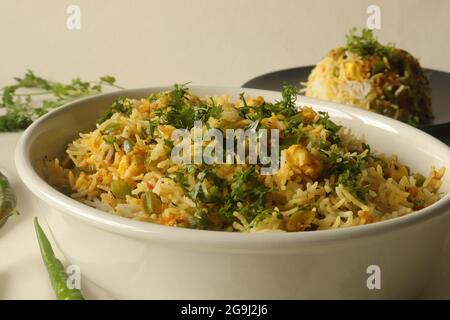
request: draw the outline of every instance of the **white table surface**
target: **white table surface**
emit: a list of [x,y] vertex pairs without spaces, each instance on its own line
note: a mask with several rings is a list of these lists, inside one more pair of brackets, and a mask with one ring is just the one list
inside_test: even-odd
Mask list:
[[[18,198],[18,209],[21,215],[15,215],[10,218],[7,223],[0,231],[0,299],[54,299],[54,295],[44,266],[42,262],[33,224],[33,216],[39,216],[41,224],[45,229],[45,221],[41,211],[44,207],[37,204],[37,200],[21,181],[17,174],[14,162],[14,150],[21,133],[0,133],[0,170],[7,175]],[[82,279],[83,295],[89,299],[105,299],[114,298],[109,296],[93,284]]]

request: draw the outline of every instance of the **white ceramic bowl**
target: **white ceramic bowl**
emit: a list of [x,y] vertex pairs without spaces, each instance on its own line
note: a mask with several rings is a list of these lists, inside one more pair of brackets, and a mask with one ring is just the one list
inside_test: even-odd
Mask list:
[[[34,166],[35,161],[45,156],[53,157],[62,154],[67,143],[76,138],[79,132],[85,132],[94,128],[95,122],[118,96],[146,97],[152,92],[170,89],[168,86],[109,93],[76,101],[52,112],[37,121],[25,131],[18,144],[15,155],[18,172],[26,185],[40,200],[48,205],[46,216],[57,244],[69,262],[80,267],[83,276],[107,290],[115,298],[199,299],[288,299],[311,298],[413,298],[420,294],[441,255],[448,228],[450,208],[449,194],[430,207],[406,216],[374,224],[337,230],[291,233],[243,234],[175,228],[135,221],[106,213],[89,207],[66,196],[49,186],[36,172]],[[298,103],[311,105],[316,110],[329,112],[332,119],[354,129],[357,134],[364,135],[373,148],[384,153],[397,154],[401,160],[415,170],[428,173],[432,165],[450,167],[450,152],[447,146],[430,136],[412,127],[379,115],[353,108],[299,96]],[[223,87],[192,87],[191,91],[201,96],[227,93],[236,97],[243,89]],[[379,266],[381,273],[381,290],[367,288],[367,268],[372,265]],[[281,98],[278,92],[245,89],[250,95],[261,95],[270,100]],[[446,173],[443,191],[449,191],[449,173]]]

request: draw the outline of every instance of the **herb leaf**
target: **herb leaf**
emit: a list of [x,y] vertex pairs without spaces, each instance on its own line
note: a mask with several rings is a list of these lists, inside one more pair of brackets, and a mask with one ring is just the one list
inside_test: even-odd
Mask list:
[[345,48],[347,50],[363,57],[368,56],[388,56],[394,47],[393,44],[384,45],[380,44],[374,35],[372,30],[368,29],[363,29],[360,36],[356,34],[357,30],[356,28],[352,28],[347,36],[346,34],[347,44]]
[[103,117],[102,117],[96,122],[101,123],[107,120],[112,117],[113,114],[118,113],[122,113],[125,115],[130,115],[132,110],[132,100],[124,97],[120,97],[115,101],[114,101],[111,107],[106,112]]
[[195,121],[207,122],[209,118],[220,118],[222,111],[222,107],[215,104],[213,100],[210,101],[212,102],[198,101],[194,103],[186,101],[186,96],[189,91],[186,85],[175,85],[175,88],[169,92],[170,101],[169,102],[169,108],[165,109],[159,109],[155,110],[155,114],[159,117],[160,124],[166,124],[171,125],[177,128],[191,129],[194,125]]
[[0,109],[3,108],[7,111],[0,118],[0,132],[8,132],[26,129],[31,123],[52,109],[57,108],[66,103],[82,97],[100,93],[107,87],[123,88],[115,84],[115,78],[111,76],[104,76],[99,78],[99,81],[89,82],[83,81],[77,77],[68,83],[64,83],[47,80],[35,74],[30,70],[28,70],[22,78],[18,77],[14,78],[15,83],[1,89],[2,98],[1,96]]

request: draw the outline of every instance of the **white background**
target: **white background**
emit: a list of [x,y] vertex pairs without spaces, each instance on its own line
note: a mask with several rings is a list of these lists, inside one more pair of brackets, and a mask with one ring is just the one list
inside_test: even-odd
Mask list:
[[[259,74],[279,69],[316,63],[330,49],[344,42],[347,31],[353,26],[364,27],[367,16],[366,11],[369,4],[379,4],[382,12],[382,30],[378,33],[382,41],[390,41],[418,56],[425,67],[450,71],[450,0],[390,0],[386,1],[348,0],[185,0],[10,0],[0,0],[0,85],[8,84],[13,76],[21,75],[28,67],[43,76],[58,80],[68,80],[76,75],[89,80],[104,74],[111,74],[116,76],[120,84],[129,87],[169,84],[191,81],[198,84],[238,85]],[[69,31],[66,27],[66,9],[71,3],[81,7],[81,31]]]

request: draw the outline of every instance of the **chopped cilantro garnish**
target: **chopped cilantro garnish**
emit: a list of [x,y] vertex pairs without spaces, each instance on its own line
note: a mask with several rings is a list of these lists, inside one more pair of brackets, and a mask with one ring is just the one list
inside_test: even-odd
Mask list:
[[114,101],[112,105],[106,112],[103,117],[102,117],[96,122],[101,123],[107,120],[112,117],[113,114],[118,113],[122,113],[125,115],[130,115],[132,110],[132,100],[125,97],[120,97]]
[[368,193],[368,189],[367,187],[362,185],[362,182],[359,176],[354,176],[355,172],[352,172],[352,171],[348,169],[338,176],[338,184],[342,184],[345,187],[356,196],[360,199],[366,201],[367,199]]
[[374,35],[372,30],[368,29],[363,29],[360,36],[356,34],[357,30],[356,28],[352,28],[347,36],[347,43],[345,49],[349,51],[359,55],[363,57],[370,56],[389,56],[394,46],[392,44],[384,45],[380,44]]
[[148,127],[145,130],[145,132],[148,136],[153,137],[156,129],[158,126],[159,125],[159,121],[155,119],[154,120],[150,120],[148,121],[149,123]]
[[293,86],[288,85],[284,85],[282,92],[282,100],[273,103],[265,102],[258,106],[249,106],[245,98],[244,94],[240,94],[240,99],[243,103],[243,106],[239,110],[239,115],[244,118],[248,119],[254,122],[262,120],[264,118],[268,118],[272,116],[272,113],[279,114],[288,117],[294,116],[298,113],[298,109],[295,103],[297,98],[298,89]]
[[[265,210],[265,195],[271,191],[271,189],[260,183],[257,179],[257,174],[255,167],[251,166],[235,174],[233,180],[234,182],[231,188],[231,193],[223,208],[219,211],[225,219],[229,219],[234,211],[238,211],[250,221],[259,214]],[[240,208],[238,205],[240,203]]]
[[207,229],[209,224],[208,213],[207,209],[203,208],[199,208],[195,213],[190,219],[190,223],[189,227],[195,229]]
[[343,126],[338,125],[329,119],[329,114],[325,112],[319,112],[321,116],[319,122],[320,123],[322,124],[324,128],[333,134],[337,133],[341,128]]
[[117,138],[114,136],[108,136],[104,137],[105,142],[109,144],[113,144],[117,142]]
[[192,101],[187,101],[186,96],[189,90],[183,85],[175,85],[175,88],[169,92],[170,101],[169,102],[169,108],[165,109],[159,109],[155,110],[156,115],[158,116],[161,124],[168,124],[178,128],[190,129],[194,126],[194,122],[197,121],[207,122],[209,118],[220,118],[222,111],[222,107],[215,104],[213,100],[208,102],[202,101],[190,102]]
[[423,199],[414,199],[413,201],[413,205],[414,207],[412,208],[416,210],[422,208],[424,206],[425,202]]
[[324,160],[326,167],[325,172],[330,175],[332,174],[336,175],[338,179],[337,184],[341,184],[360,199],[365,201],[367,199],[368,189],[362,185],[361,172],[366,162],[368,155],[367,153],[362,153],[357,155],[346,153],[336,147],[329,150],[321,149],[322,154],[326,156]]

